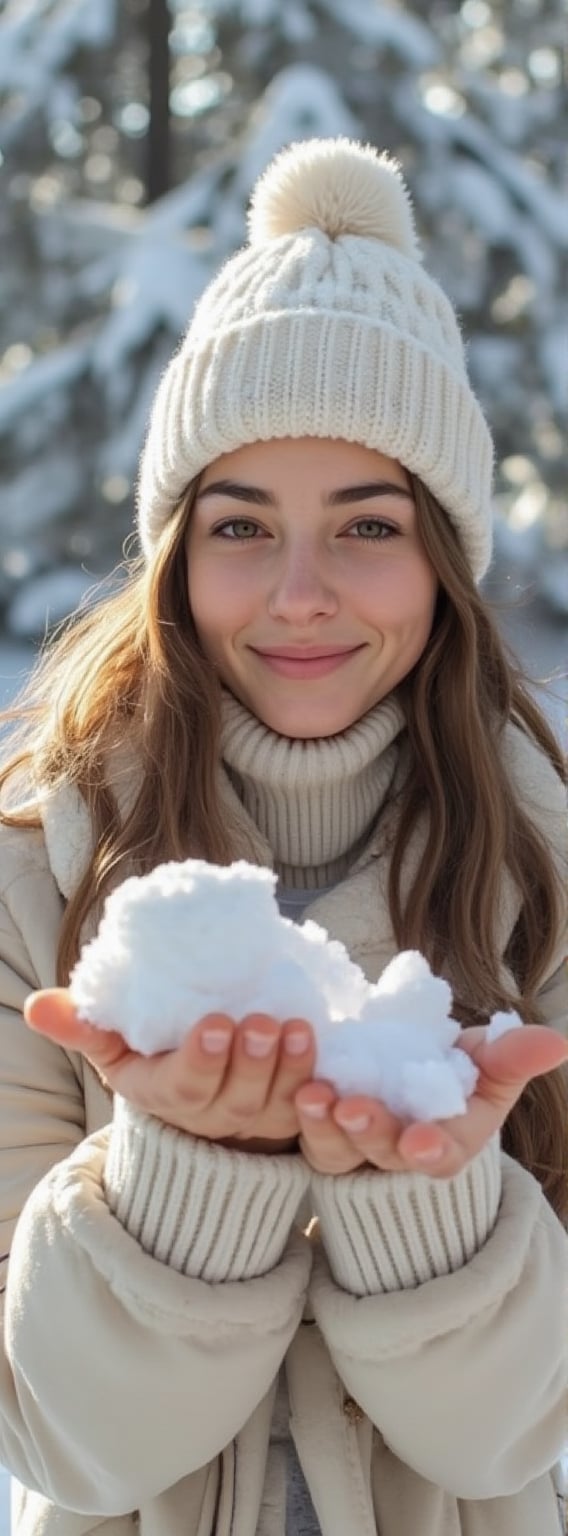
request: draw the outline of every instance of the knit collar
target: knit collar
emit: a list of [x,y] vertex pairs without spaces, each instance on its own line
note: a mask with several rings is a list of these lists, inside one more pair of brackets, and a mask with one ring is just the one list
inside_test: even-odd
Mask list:
[[[393,697],[379,705],[339,736],[309,741],[285,738],[270,730],[244,708],[228,690],[223,690],[222,733],[217,789],[235,857],[274,868],[282,887],[322,891],[371,855],[377,841],[374,824],[405,771],[401,737],[405,723],[401,707]],[[89,810],[76,785],[67,783],[54,789],[35,784],[32,797],[40,810],[51,869],[63,896],[69,900],[83,876],[93,852],[93,833]],[[116,744],[106,764],[109,779],[123,821],[135,802],[143,772],[127,736]]]
[[367,839],[393,784],[399,753],[398,739],[405,725],[403,709],[394,695],[380,702],[345,731],[332,737],[305,740],[279,735],[254,716],[229,690],[223,688],[221,748],[224,767],[242,805],[272,850],[275,869],[283,886],[317,890],[342,878]]

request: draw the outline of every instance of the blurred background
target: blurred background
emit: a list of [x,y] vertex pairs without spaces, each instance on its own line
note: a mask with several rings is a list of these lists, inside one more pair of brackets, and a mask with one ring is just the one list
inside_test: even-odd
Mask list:
[[568,183],[566,85],[568,0],[471,0],[406,4],[368,0],[96,0],[5,0],[0,6],[0,533],[0,699],[7,697],[45,631],[80,602],[96,600],[96,586],[135,545],[131,531],[138,457],[155,387],[202,288],[224,257],[245,240],[244,211],[253,182],[275,151],[294,139],[343,133],[384,147],[399,157],[413,194],[426,263],[457,305],[469,343],[469,371],[497,439],[496,558],[485,591],[500,604],[504,630],[535,677],[555,676],[545,707],[564,730],[568,621],[568,520],[565,443],[568,409]]
[[[568,624],[568,524],[566,434],[568,411],[568,120],[566,84],[568,0],[476,0],[399,3],[390,0],[92,0],[0,0],[0,706],[16,690],[45,632],[80,602],[97,600],[97,587],[137,545],[131,534],[138,457],[159,376],[188,320],[195,300],[221,261],[245,240],[244,212],[253,182],[274,153],[292,140],[343,133],[375,144],[398,156],[413,194],[426,265],[451,295],[469,340],[470,376],[493,427],[497,448],[495,561],[484,590],[498,603],[502,628],[534,678],[553,680],[540,698],[560,735],[566,740]],[[8,1531],[7,1477],[0,1469],[0,1532]]]

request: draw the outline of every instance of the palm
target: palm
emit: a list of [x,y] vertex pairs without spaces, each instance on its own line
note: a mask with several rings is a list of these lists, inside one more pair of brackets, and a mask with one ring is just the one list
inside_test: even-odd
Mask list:
[[[309,1161],[320,1172],[347,1173],[365,1164],[387,1171],[415,1171],[425,1157],[439,1150],[442,1156],[429,1170],[443,1178],[457,1173],[476,1156],[500,1127],[531,1078],[553,1070],[568,1060],[568,1042],[545,1026],[524,1026],[487,1045],[485,1028],[467,1029],[460,1036],[460,1047],[473,1059],[479,1070],[479,1077],[464,1114],[449,1119],[425,1123],[400,1119],[380,1101],[356,1094],[339,1100],[331,1084],[322,1082],[301,1088],[296,1096],[302,1128],[300,1147]],[[328,1109],[325,1118],[315,1123],[303,1112],[303,1106],[315,1098]],[[368,1127],[363,1130],[348,1129],[347,1116],[368,1116]]]

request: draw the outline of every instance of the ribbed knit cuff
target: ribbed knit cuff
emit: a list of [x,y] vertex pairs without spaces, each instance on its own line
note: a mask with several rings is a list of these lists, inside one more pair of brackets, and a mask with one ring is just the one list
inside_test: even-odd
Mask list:
[[112,1214],[151,1257],[188,1276],[210,1282],[236,1281],[257,1277],[273,1269],[282,1257],[298,1207],[309,1184],[309,1170],[302,1156],[254,1154],[224,1149],[215,1143],[192,1137],[137,1109],[116,1094],[104,1178],[105,1195]]
[[359,1171],[339,1177],[311,1172],[311,1191],[314,1212],[319,1219],[321,1237],[336,1284],[350,1294],[361,1296],[409,1289],[463,1267],[484,1244],[495,1225],[501,1196],[500,1138],[498,1132],[457,1177],[436,1180],[424,1174]]

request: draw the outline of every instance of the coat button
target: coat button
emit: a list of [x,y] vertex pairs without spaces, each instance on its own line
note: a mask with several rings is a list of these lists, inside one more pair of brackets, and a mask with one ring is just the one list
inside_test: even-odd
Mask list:
[[345,1394],[343,1402],[343,1411],[350,1422],[354,1424],[359,1422],[363,1419],[364,1414],[362,1409],[352,1396]]

